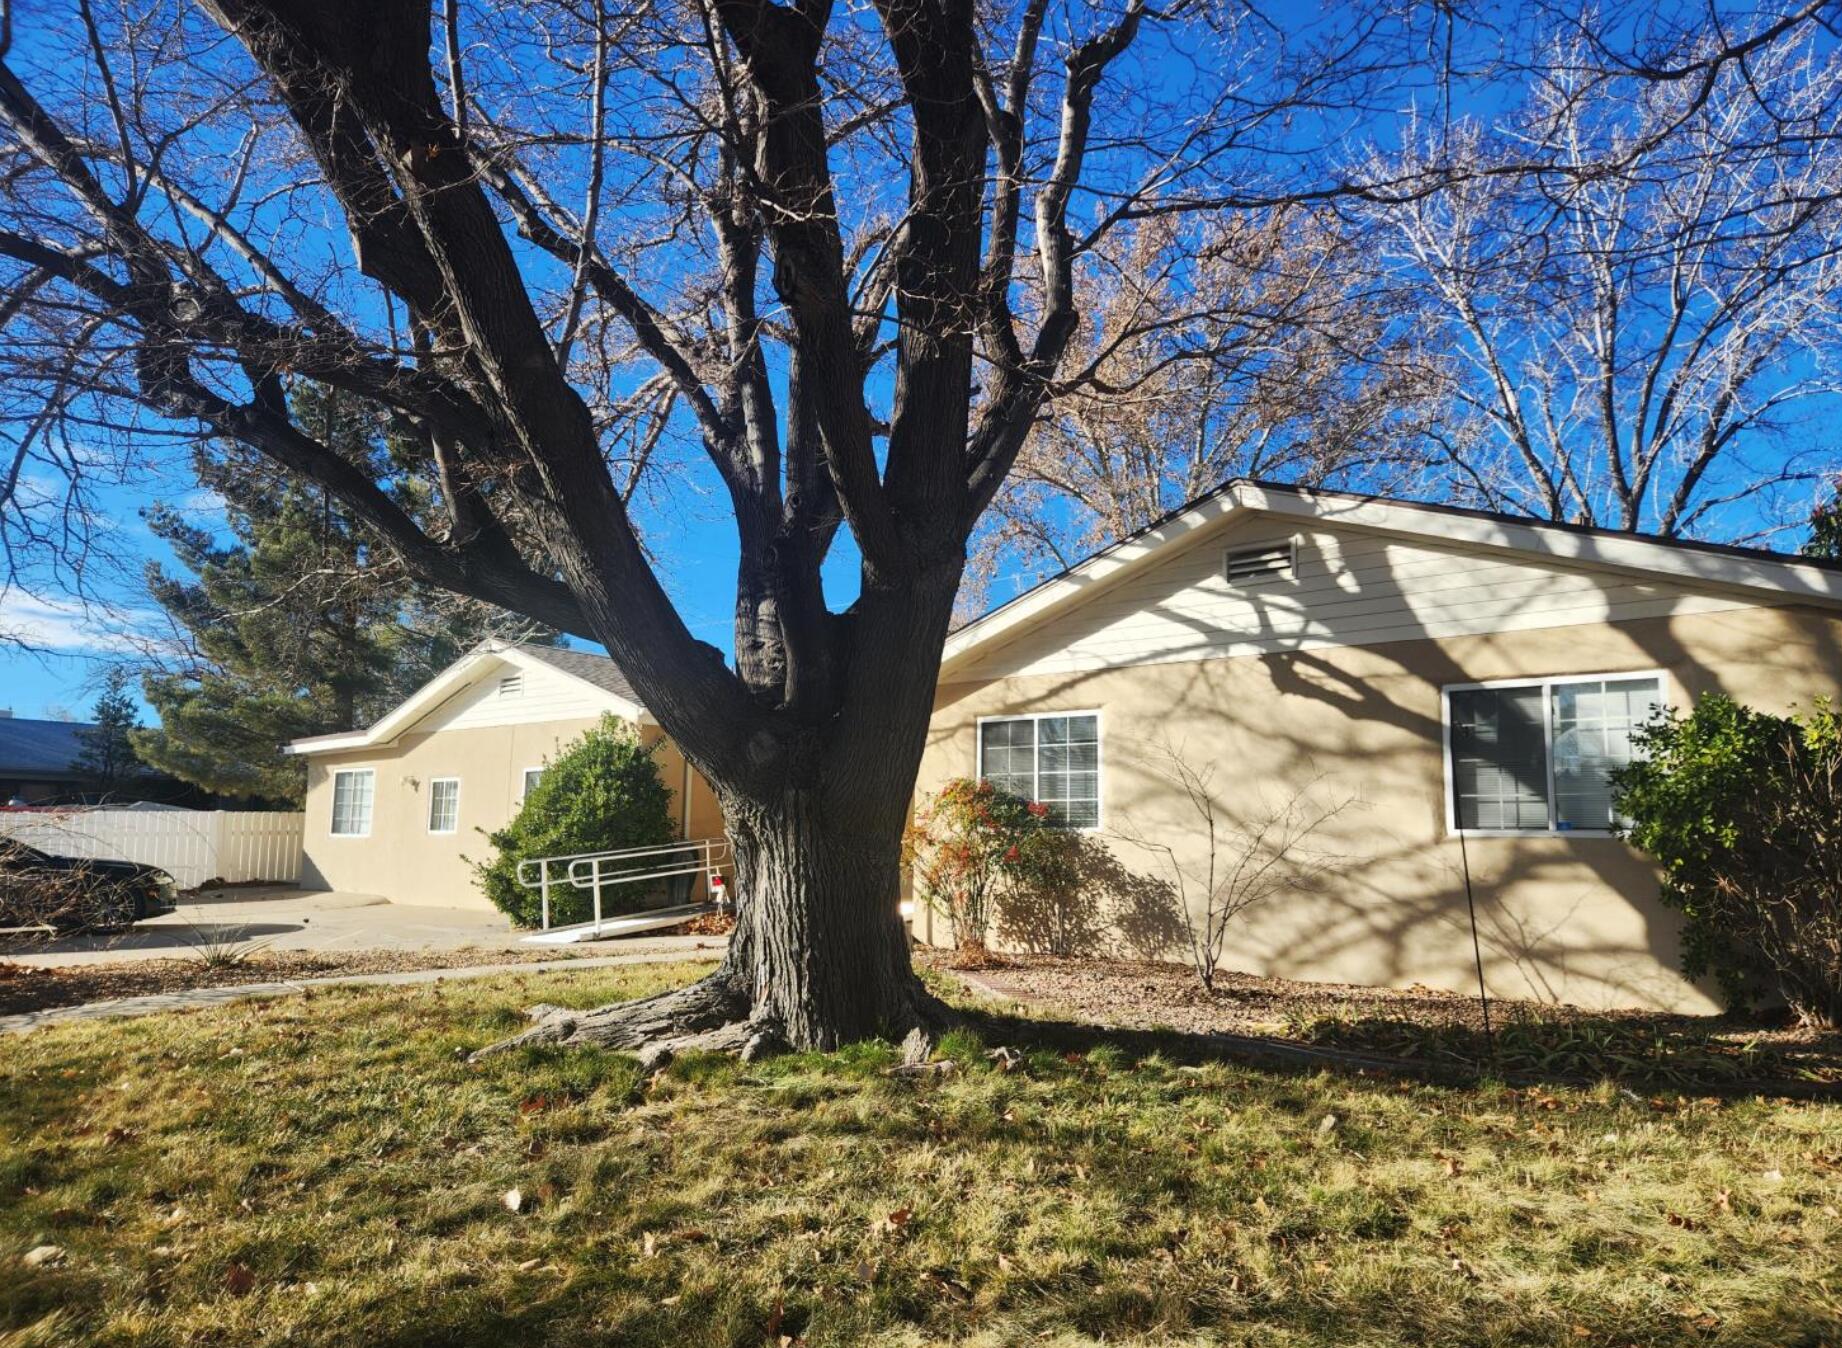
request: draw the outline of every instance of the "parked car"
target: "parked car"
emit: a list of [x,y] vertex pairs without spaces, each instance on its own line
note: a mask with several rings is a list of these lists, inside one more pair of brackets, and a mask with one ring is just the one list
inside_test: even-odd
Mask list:
[[103,930],[126,925],[174,909],[177,886],[171,876],[156,867],[132,862],[56,856],[16,841],[0,841],[0,929],[50,928],[59,932]]

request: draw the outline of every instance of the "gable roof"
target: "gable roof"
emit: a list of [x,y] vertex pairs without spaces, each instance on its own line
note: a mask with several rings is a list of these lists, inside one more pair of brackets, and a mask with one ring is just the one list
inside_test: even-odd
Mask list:
[[609,712],[632,721],[649,720],[648,714],[612,660],[608,656],[560,648],[487,641],[461,657],[366,730],[298,738],[283,748],[287,755],[307,755],[372,747],[390,743],[459,693],[501,670],[552,669],[594,690]]
[[636,707],[640,706],[638,697],[616,664],[608,656],[553,646],[522,645],[516,648],[520,653],[619,697]]
[[1799,602],[1842,607],[1842,563],[1786,556],[1769,550],[1685,541],[1587,526],[1552,523],[1490,511],[1236,478],[1229,481],[992,610],[948,636],[943,653],[941,679],[994,642],[1061,615],[1115,581],[1144,568],[1176,544],[1219,532],[1236,520],[1261,515],[1447,543],[1534,560],[1747,593],[1772,603]]
[[0,776],[43,779],[65,778],[78,779],[86,776],[73,766],[85,746],[84,734],[97,728],[88,723],[6,717],[0,717]]

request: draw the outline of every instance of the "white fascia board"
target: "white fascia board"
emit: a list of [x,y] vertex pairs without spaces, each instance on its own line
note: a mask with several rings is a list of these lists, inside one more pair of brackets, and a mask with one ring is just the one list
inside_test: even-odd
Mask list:
[[1245,512],[1419,537],[1647,577],[1746,592],[1769,602],[1800,602],[1842,607],[1842,571],[1785,560],[1754,557],[1634,536],[1588,533],[1525,521],[1461,514],[1407,503],[1298,489],[1271,490],[1254,484],[1236,482],[1158,527],[1106,550],[950,635],[943,650],[941,678],[972,654],[1144,566],[1176,542],[1194,538]]
[[1295,492],[1277,492],[1243,484],[1234,493],[1244,505],[1270,514],[1427,537],[1590,567],[1599,567],[1688,583],[1751,591],[1778,601],[1842,605],[1842,572],[1787,559],[1782,561],[1632,535],[1589,533],[1524,521],[1456,514],[1406,503]]
[[949,635],[943,650],[942,672],[975,649],[981,648],[1104,584],[1117,581],[1143,567],[1174,542],[1194,538],[1243,512],[1233,490],[1224,491],[1149,531],[1102,551],[1058,578],[1045,583]]
[[528,654],[517,647],[488,642],[462,656],[366,730],[300,738],[283,747],[283,754],[301,756],[367,748],[389,743],[456,694],[499,667],[565,677],[587,689],[606,704],[607,710],[622,718],[640,724],[654,724],[653,718],[639,704]]
[[483,644],[459,658],[366,730],[298,739],[283,748],[286,755],[304,755],[370,747],[388,742],[409,725],[420,719],[456,692],[475,681],[475,675],[485,661],[502,662],[507,653]]

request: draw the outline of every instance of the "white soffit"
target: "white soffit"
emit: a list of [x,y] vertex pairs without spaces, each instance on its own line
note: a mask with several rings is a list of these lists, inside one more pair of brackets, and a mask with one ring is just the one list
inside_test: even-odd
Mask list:
[[1747,594],[1767,603],[1803,602],[1842,607],[1842,572],[1817,565],[1634,535],[1582,530],[1385,499],[1237,481],[1150,529],[1105,550],[949,635],[943,654],[942,675],[1000,639],[1065,612],[1167,554],[1176,545],[1220,531],[1231,520],[1255,514],[1425,539],[1496,551],[1529,558]]

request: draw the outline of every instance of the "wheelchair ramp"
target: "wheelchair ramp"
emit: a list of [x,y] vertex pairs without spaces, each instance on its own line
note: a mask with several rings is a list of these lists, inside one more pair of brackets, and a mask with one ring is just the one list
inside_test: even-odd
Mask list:
[[719,911],[718,904],[706,903],[667,909],[661,909],[548,929],[523,937],[520,943],[541,946],[561,946],[638,935],[679,925],[692,919]]

